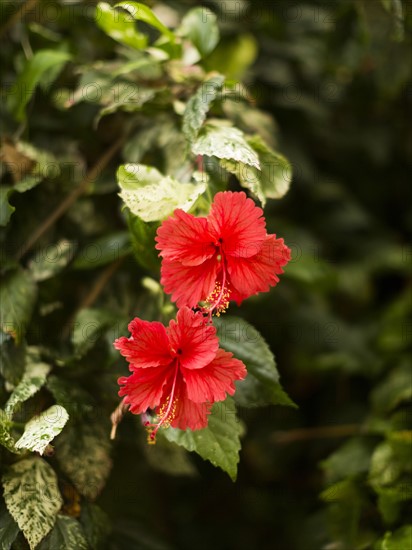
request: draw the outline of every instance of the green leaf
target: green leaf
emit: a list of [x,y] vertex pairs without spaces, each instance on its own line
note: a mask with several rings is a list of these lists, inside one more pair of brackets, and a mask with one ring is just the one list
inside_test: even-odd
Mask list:
[[129,235],[127,231],[119,231],[119,232],[108,234],[84,246],[78,253],[72,265],[73,269],[92,269],[116,261],[130,253],[131,249]]
[[102,335],[104,330],[115,324],[117,319],[111,312],[101,309],[85,308],[79,312],[75,319],[72,334],[72,342],[76,356],[81,357],[85,355],[89,350],[93,348],[97,341]]
[[237,476],[237,465],[239,461],[239,451],[241,447],[240,438],[242,431],[241,425],[236,415],[236,409],[235,404],[232,398],[229,397],[223,402],[213,404],[212,412],[209,417],[208,427],[200,430],[193,431],[189,429],[185,431],[173,428],[169,428],[163,431],[163,435],[168,441],[173,442],[183,447],[189,451],[194,451],[204,459],[210,461],[214,466],[219,467],[228,474],[234,482]]
[[247,188],[256,195],[264,206],[267,198],[279,199],[285,195],[290,186],[292,175],[291,166],[287,159],[280,154],[274,151],[264,142],[260,136],[256,135],[247,139],[247,143],[252,147],[259,157],[260,170],[242,163],[236,163],[226,160],[221,161],[222,166],[230,172],[235,174],[242,186]]
[[405,363],[393,369],[389,376],[385,378],[381,384],[374,388],[371,395],[372,404],[375,410],[382,412],[389,412],[403,402],[411,400],[412,396],[412,382],[409,363]]
[[15,210],[15,207],[10,204],[8,199],[13,192],[13,187],[8,185],[2,185],[0,188],[0,226],[6,226],[9,221],[11,216]]
[[101,118],[120,110],[127,112],[134,112],[140,110],[142,106],[153,98],[156,94],[157,90],[140,86],[131,82],[118,82],[111,85],[111,92],[113,96],[113,101],[106,106],[102,108],[95,122],[96,125]]
[[192,146],[192,152],[196,155],[214,156],[220,159],[230,159],[260,169],[260,164],[258,155],[250,146],[247,142],[243,133],[238,128],[227,126],[219,126],[212,124],[204,126],[195,142]]
[[90,548],[95,549],[101,548],[105,539],[109,532],[111,527],[109,518],[105,512],[100,507],[93,503],[83,500],[81,507],[81,512],[80,519],[87,541],[89,544]]
[[356,476],[368,472],[370,464],[372,448],[363,438],[353,438],[344,444],[321,463],[322,467],[325,471],[327,477],[330,482],[335,482],[344,478]]
[[110,471],[112,464],[110,456],[109,428],[83,418],[80,422],[69,425],[56,441],[55,453],[62,470],[69,477],[79,493],[88,498],[92,499],[96,498],[103,488]]
[[35,457],[22,460],[10,466],[3,476],[4,497],[8,510],[28,541],[31,549],[32,549],[47,535],[54,525],[57,514],[63,503],[58,487],[56,474],[48,463],[39,457]]
[[37,282],[46,280],[54,276],[63,270],[73,258],[75,247],[74,243],[65,239],[62,239],[55,244],[51,244],[44,248],[38,250],[28,263],[28,268],[33,279]]
[[164,35],[172,42],[174,42],[175,38],[174,34],[157,18],[150,8],[143,4],[138,2],[130,1],[124,1],[115,5],[116,8],[121,7],[127,10],[132,16],[135,20],[139,20],[144,22],[152,26],[158,30]]
[[412,525],[408,524],[395,531],[394,533],[390,532],[385,533],[384,537],[375,547],[376,550],[409,550],[412,546]]
[[7,272],[3,278],[2,284],[0,289],[1,329],[6,333],[11,335],[17,344],[20,342],[30,320],[37,293],[37,288],[30,274],[23,269],[19,269]]
[[15,447],[15,441],[10,432],[12,424],[9,418],[4,411],[0,408],[0,444],[5,447],[9,451],[14,453],[19,454],[19,450]]
[[192,207],[196,200],[206,189],[206,183],[200,183],[196,185],[189,183],[180,183],[171,177],[161,175],[156,168],[139,164],[126,164],[119,167],[117,177],[121,190],[119,194],[130,211],[144,221],[149,222],[161,220],[172,214],[177,207],[187,211]]
[[196,470],[189,458],[188,454],[184,449],[173,444],[163,437],[163,432],[160,432],[155,445],[144,445],[143,449],[149,465],[156,470],[171,475],[175,475],[192,476],[196,475]]
[[8,383],[9,383],[13,386],[17,385],[24,373],[26,362],[26,344],[23,340],[18,346],[10,335],[0,331],[0,373]]
[[48,445],[62,430],[68,420],[69,416],[65,408],[59,405],[53,405],[41,414],[34,417],[26,423],[24,432],[20,439],[16,442],[16,448],[21,449],[27,449],[42,455]]
[[132,47],[133,48],[140,50],[146,47],[147,43],[147,37],[138,31],[134,22],[131,18],[130,15],[115,9],[105,2],[99,2],[96,8],[95,20],[98,26],[109,36],[113,39],[121,43]]
[[189,11],[183,19],[181,25],[176,33],[181,36],[189,39],[199,52],[201,57],[205,57],[214,50],[219,41],[219,32],[216,15],[210,10],[204,7],[198,7]]
[[17,405],[27,400],[37,392],[45,383],[47,376],[51,369],[50,365],[40,362],[29,362],[26,367],[26,370],[21,381],[19,383],[10,396],[5,406],[5,411],[9,418],[12,417]]
[[284,405],[296,407],[292,400],[286,395],[279,382],[279,374],[276,367],[275,359],[266,342],[257,330],[242,318],[226,316],[214,319],[214,323],[218,331],[220,346],[224,349],[231,352],[246,365],[248,373],[245,380],[236,383],[235,401],[241,406],[248,407],[254,407],[272,404]]
[[19,528],[17,524],[13,518],[5,508],[2,508],[0,515],[0,536],[1,550],[9,550],[11,547],[19,532]]
[[78,521],[74,518],[59,514],[57,517],[56,522],[52,530],[44,540],[42,541],[37,550],[89,550],[89,547],[85,538],[82,527]]
[[198,133],[206,118],[206,115],[210,108],[211,104],[215,101],[222,89],[224,81],[224,76],[219,75],[206,79],[200,86],[196,92],[187,103],[183,117],[183,123],[182,128],[186,137],[189,141],[193,141],[197,138]]
[[155,243],[155,238],[158,225],[157,223],[146,223],[137,216],[128,211],[127,219],[132,247],[135,259],[141,266],[148,270],[158,272],[160,268],[160,260],[154,247]]
[[43,79],[47,78],[49,83],[49,69],[55,68],[59,71],[71,57],[69,53],[63,51],[43,49],[36,52],[27,62],[20,75],[10,91],[8,106],[18,120],[24,120],[25,116],[25,108],[32,96],[37,86],[42,83]]

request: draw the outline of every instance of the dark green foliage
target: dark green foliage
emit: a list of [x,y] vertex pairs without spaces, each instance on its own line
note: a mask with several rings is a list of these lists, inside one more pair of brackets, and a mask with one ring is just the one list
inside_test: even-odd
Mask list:
[[[0,466],[3,490],[0,505],[0,549],[80,549],[255,548],[281,550],[409,550],[412,546],[412,378],[410,366],[411,330],[411,191],[411,4],[406,0],[380,0],[209,2],[204,9],[193,1],[99,3],[86,0],[40,0],[27,3],[6,1],[0,5],[2,120],[0,203],[1,291],[0,372]],[[277,288],[248,300],[215,321],[223,347],[245,362],[249,372],[232,399],[216,404],[208,429],[196,432],[167,429],[159,434],[157,447],[148,447],[140,419],[128,414],[118,427],[116,441],[110,441],[110,415],[119,403],[117,377],[127,374],[127,366],[112,346],[134,316],[167,323],[176,311],[158,284],[160,263],[153,241],[160,221],[180,205],[205,216],[215,193],[226,188],[246,191],[265,207],[268,231],[284,238],[294,254]]]

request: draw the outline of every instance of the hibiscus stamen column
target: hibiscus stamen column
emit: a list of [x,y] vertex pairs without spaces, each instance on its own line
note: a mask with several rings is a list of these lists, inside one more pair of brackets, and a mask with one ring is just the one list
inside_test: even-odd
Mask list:
[[218,318],[222,312],[223,314],[229,306],[229,302],[230,292],[226,287],[226,283],[227,279],[225,261],[221,253],[216,258],[221,262],[222,276],[222,282],[217,281],[215,285],[214,289],[211,294],[207,297],[206,302],[208,305],[202,308],[204,312],[208,313],[210,321],[214,311]]
[[147,440],[149,444],[155,444],[157,431],[163,426],[165,428],[170,427],[175,415],[176,410],[177,398],[175,398],[176,381],[177,379],[179,368],[179,363],[177,358],[176,361],[175,372],[170,395],[167,397],[166,402],[162,405],[157,413],[157,416],[160,420],[156,423],[145,422],[145,426],[148,432],[148,438]]

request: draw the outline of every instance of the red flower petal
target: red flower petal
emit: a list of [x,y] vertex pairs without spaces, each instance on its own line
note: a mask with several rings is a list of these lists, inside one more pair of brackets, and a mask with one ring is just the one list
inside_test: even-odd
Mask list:
[[216,354],[219,344],[215,327],[205,324],[205,320],[203,316],[200,312],[195,313],[186,306],[178,311],[177,316],[177,322],[173,320],[170,321],[168,331],[169,340],[172,347],[177,354],[180,366],[189,369],[200,369],[212,361]]
[[114,342],[114,346],[126,359],[130,364],[130,368],[149,367],[154,367],[170,363],[172,359],[169,348],[169,343],[165,327],[159,322],[150,322],[144,321],[138,318],[136,318],[129,323],[128,328],[132,335],[130,338],[122,337],[118,339]]
[[164,221],[157,231],[157,236],[155,240],[157,241],[156,249],[160,250],[160,255],[165,259],[174,261],[177,260],[186,266],[195,266],[200,264],[214,255],[216,250],[207,229],[207,222],[206,218],[197,218],[177,208],[174,213],[174,217],[171,217]]
[[269,290],[270,286],[275,286],[279,281],[277,274],[284,273],[282,268],[290,259],[290,250],[284,243],[283,239],[276,239],[276,235],[267,235],[261,251],[253,257],[245,258],[227,258],[227,265],[231,283],[234,288],[231,298],[235,299],[239,302],[251,295],[261,292],[265,292]]
[[165,292],[171,295],[171,299],[176,303],[179,308],[185,306],[192,307],[196,307],[199,301],[207,298],[214,288],[215,284],[217,271],[221,267],[214,257],[197,266],[184,266],[180,262],[163,260],[161,270],[161,283],[164,287]]
[[208,419],[207,417],[210,413],[211,405],[207,403],[195,403],[188,398],[185,393],[182,393],[176,405],[176,411],[174,419],[171,423],[172,427],[184,430],[188,429],[195,430],[201,429],[207,427]]
[[118,383],[123,386],[119,391],[119,396],[126,396],[124,400],[125,404],[130,404],[130,411],[135,414],[139,414],[144,412],[149,408],[154,408],[160,404],[163,392],[163,388],[172,376],[174,371],[171,365],[166,365],[168,366],[139,369],[134,372],[128,377],[122,377],[118,379]]
[[247,258],[256,255],[260,250],[266,237],[266,225],[262,209],[258,208],[253,201],[242,192],[231,192],[227,191],[216,194],[208,217],[209,231],[213,235],[217,242],[221,242],[223,251],[225,255],[233,256],[243,258]]
[[244,379],[247,373],[245,366],[240,360],[234,358],[232,353],[219,349],[214,360],[202,369],[192,370],[181,368],[186,385],[188,398],[193,401],[199,403],[207,401],[209,402],[222,401],[226,398],[226,393],[233,395],[235,391],[234,381]]

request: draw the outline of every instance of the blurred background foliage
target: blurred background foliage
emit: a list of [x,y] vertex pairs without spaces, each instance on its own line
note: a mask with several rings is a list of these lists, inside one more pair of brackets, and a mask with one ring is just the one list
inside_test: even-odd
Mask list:
[[[196,456],[176,453],[165,444],[152,453],[135,418],[126,416],[110,451],[110,412],[117,406],[116,379],[125,367],[110,344],[134,315],[149,319],[171,315],[155,282],[159,263],[148,245],[156,227],[126,216],[117,197],[116,168],[123,162],[144,162],[178,178],[185,170],[184,140],[170,120],[170,80],[175,110],[195,92],[198,73],[184,74],[171,62],[167,81],[156,63],[140,63],[142,82],[147,82],[148,107],[141,117],[132,117],[121,101],[121,86],[113,97],[112,77],[122,74],[126,62],[138,62],[94,22],[95,1],[39,0],[23,16],[24,3],[2,3],[2,146],[3,178],[1,186],[2,251],[3,301],[24,286],[25,292],[17,306],[21,318],[33,316],[24,336],[17,327],[2,327],[2,403],[22,375],[29,345],[30,361],[55,365],[46,388],[17,413],[20,423],[56,401],[65,405],[71,421],[56,442],[56,455],[68,453],[70,460],[47,459],[57,472],[64,505],[58,524],[62,534],[75,517],[90,548],[128,549],[211,548],[297,550],[412,549],[411,501],[412,377],[410,368],[411,320],[411,198],[412,3],[400,0],[270,1],[229,0],[204,3],[215,14],[221,37],[217,47],[203,52],[203,68],[242,82],[249,91],[227,85],[228,100],[217,105],[215,115],[233,121],[242,131],[260,134],[270,146],[284,154],[293,166],[293,184],[283,200],[268,200],[265,210],[269,231],[284,237],[294,254],[278,288],[230,309],[257,327],[275,354],[284,387],[299,409],[280,407],[238,408],[245,427],[237,483]],[[187,0],[149,4],[166,27],[175,28],[195,3]],[[2,547],[27,548],[26,542],[5,510],[0,516]],[[73,191],[75,181],[84,188],[34,242],[35,233]],[[24,60],[45,49],[42,78],[34,70],[24,73]],[[29,91],[41,80],[33,100],[30,93],[16,103],[15,81],[22,73]],[[96,333],[83,340],[72,326],[95,325]],[[88,490],[78,491],[85,479],[72,481],[87,462]],[[42,546],[55,550],[63,539],[49,539]],[[221,172],[209,166],[217,191]],[[0,455],[5,467],[13,462],[6,449]],[[153,42],[153,28],[143,26],[144,34]]]

